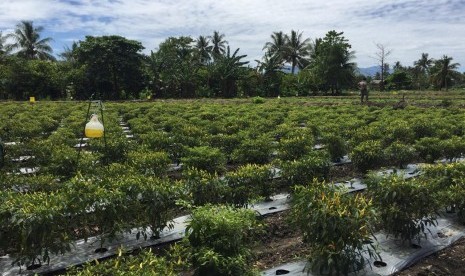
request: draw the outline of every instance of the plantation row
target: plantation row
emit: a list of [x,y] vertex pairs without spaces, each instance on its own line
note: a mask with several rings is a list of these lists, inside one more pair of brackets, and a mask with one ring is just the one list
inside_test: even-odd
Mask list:
[[[39,103],[33,107],[25,104],[7,103],[0,105],[0,138],[7,143],[5,161],[1,174],[0,217],[0,250],[15,257],[18,264],[29,264],[48,260],[51,254],[58,254],[71,249],[71,244],[77,239],[100,235],[100,244],[136,227],[141,227],[139,233],[133,233],[139,238],[155,235],[179,214],[189,211],[191,207],[217,203],[245,206],[258,199],[266,199],[278,191],[293,191],[294,185],[311,183],[314,178],[328,179],[331,163],[348,154],[357,168],[362,172],[384,166],[401,166],[413,161],[431,162],[442,157],[450,159],[461,156],[465,150],[465,115],[457,108],[427,108],[409,107],[401,109],[356,106],[346,100],[337,105],[308,106],[306,100],[265,100],[256,98],[252,100],[216,101],[176,101],[141,103],[105,103],[105,116],[106,146],[103,139],[90,139],[78,158],[76,146],[82,136],[86,107],[86,103]],[[429,197],[440,194],[437,205],[424,206],[426,214],[452,200],[449,188],[460,189],[459,181],[452,186],[451,180],[442,186],[438,185],[425,192]],[[426,182],[389,180],[401,187],[412,185],[409,196],[419,195]],[[32,175],[19,174],[24,167],[39,169]],[[134,137],[129,139],[120,124],[126,123]],[[169,170],[177,163],[183,163],[181,171]],[[361,200],[358,204],[369,204],[357,197],[344,203]],[[407,189],[400,189],[392,199],[396,198]],[[319,144],[326,145],[321,151],[314,148]],[[371,217],[356,223],[371,223]],[[386,194],[393,190],[379,190]]]
[[[407,180],[397,176],[380,177],[373,174],[368,177],[368,191],[364,194],[348,195],[345,190],[316,180],[305,185],[296,186],[293,195],[290,217],[291,226],[301,230],[303,234],[303,241],[310,249],[306,269],[312,272],[325,273],[329,275],[345,275],[349,272],[364,269],[370,269],[371,264],[382,264],[374,235],[380,228],[386,234],[413,246],[417,246],[429,231],[428,227],[436,224],[438,218],[444,209],[455,212],[460,223],[465,224],[465,163],[423,166],[424,175]],[[135,255],[121,251],[117,258],[100,263],[90,263],[79,269],[73,268],[69,271],[69,275],[178,275],[188,271],[193,271],[195,275],[259,275],[257,270],[253,267],[254,259],[252,248],[265,228],[249,209],[235,209],[230,207],[205,205],[194,209],[186,230],[187,235],[179,244],[171,246],[163,257],[152,255],[149,250],[143,250]]]

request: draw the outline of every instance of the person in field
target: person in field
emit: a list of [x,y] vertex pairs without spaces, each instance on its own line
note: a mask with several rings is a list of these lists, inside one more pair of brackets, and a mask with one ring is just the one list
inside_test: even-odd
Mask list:
[[366,77],[363,77],[361,82],[358,83],[361,94],[361,102],[362,104],[365,96],[366,102],[368,102],[368,86]]

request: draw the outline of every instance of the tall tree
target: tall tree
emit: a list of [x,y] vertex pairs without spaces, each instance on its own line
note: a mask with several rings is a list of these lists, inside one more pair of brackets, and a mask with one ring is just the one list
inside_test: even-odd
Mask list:
[[435,61],[434,66],[433,74],[432,75],[433,79],[439,87],[441,91],[443,87],[444,88],[448,91],[449,83],[454,75],[455,76],[461,74],[456,71],[456,69],[461,65],[458,63],[452,63],[453,58],[446,55],[445,54],[442,58]]
[[284,60],[284,52],[286,44],[286,37],[282,31],[278,31],[280,32],[274,32],[271,36],[271,41],[267,42],[266,43],[263,48],[263,50],[267,50],[264,58],[275,56],[279,57],[278,60],[282,63]]
[[213,46],[210,45],[210,41],[208,37],[203,36],[199,36],[197,40],[195,45],[197,49],[199,57],[199,62],[204,65],[205,65],[210,61],[212,52]]
[[403,70],[405,69],[402,65],[400,61],[396,61],[394,64],[393,69],[395,71]]
[[79,45],[78,42],[74,41],[71,46],[71,48],[67,46],[63,49],[65,50],[58,56],[60,57],[65,61],[70,62],[74,62],[75,60],[75,52]]
[[414,66],[419,68],[423,70],[425,73],[429,73],[429,70],[430,68],[433,64],[434,60],[430,58],[429,57],[428,53],[422,53],[421,56],[421,58],[417,61],[414,62]]
[[219,31],[214,31],[213,35],[210,38],[213,45],[212,52],[215,55],[213,56],[217,56],[225,54],[226,50],[226,45],[229,43],[225,40],[224,39],[225,35],[224,34],[220,34]]
[[21,21],[16,27],[13,33],[7,35],[7,37],[13,39],[14,43],[10,44],[8,47],[12,50],[17,50],[16,55],[30,60],[34,59],[49,60],[55,60],[55,57],[52,55],[53,51],[49,44],[53,39],[49,37],[41,39],[40,34],[43,30],[43,26],[34,27],[32,21]]
[[429,57],[428,53],[422,53],[420,59],[414,62],[414,66],[415,70],[414,70],[418,85],[420,90],[425,86],[426,86],[429,78],[430,73],[430,69],[433,64],[434,60],[430,58]]
[[138,98],[140,92],[145,86],[145,76],[143,72],[142,62],[143,58],[140,52],[144,49],[141,43],[137,41],[127,39],[120,36],[103,36],[99,37],[87,36],[84,41],[80,41],[79,45],[75,51],[77,65],[81,67],[84,72],[88,82],[86,87],[81,87],[75,91],[78,91],[77,97],[85,99],[89,97],[89,91],[97,92],[103,99],[124,99],[129,97]]
[[276,96],[280,95],[280,89],[282,70],[281,72],[282,64],[282,60],[280,56],[276,54],[272,56],[269,52],[264,56],[262,61],[256,60],[258,66],[258,70],[262,75],[264,96]]
[[198,57],[195,55],[194,40],[190,37],[180,36],[182,37],[170,37],[159,45],[159,50],[151,57],[153,72],[157,73],[158,69],[158,77],[160,81],[160,96],[165,97],[180,97],[184,98],[189,97],[194,97],[196,89],[196,78],[199,67]]
[[386,49],[385,45],[378,43],[377,42],[376,47],[379,51],[375,53],[375,58],[379,63],[381,71],[380,76],[381,83],[380,86],[380,90],[383,91],[384,89],[384,82],[388,71],[386,71],[386,61],[387,57],[391,54],[392,50]]
[[231,54],[229,45],[225,54],[217,56],[217,60],[211,65],[210,70],[212,76],[211,79],[212,85],[217,87],[213,87],[215,91],[217,96],[229,98],[237,96],[237,81],[244,78],[247,73],[247,68],[243,67],[250,62],[244,61],[241,60],[247,56],[245,55],[237,55],[239,51],[239,48],[235,50],[233,54]]
[[2,60],[7,54],[8,56],[9,51],[6,44],[7,37],[3,35],[1,31],[0,32],[0,60]]
[[294,74],[296,65],[302,70],[309,62],[309,58],[311,50],[310,38],[304,39],[302,38],[303,33],[295,32],[297,31],[292,30],[290,35],[285,35],[285,40],[284,57],[287,62],[291,63],[291,73]]
[[318,44],[316,46],[313,55],[312,65],[312,70],[323,79],[325,80],[326,85],[330,88],[332,93],[338,94],[343,85],[351,85],[354,79],[356,64],[352,61],[354,58],[354,53],[351,49],[351,46],[348,41],[343,35],[343,32],[337,32],[333,30],[328,32],[324,38],[316,40]]

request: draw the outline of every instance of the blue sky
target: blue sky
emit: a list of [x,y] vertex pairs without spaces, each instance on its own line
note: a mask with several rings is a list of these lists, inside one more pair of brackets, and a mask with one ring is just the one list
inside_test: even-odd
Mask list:
[[288,34],[292,29],[303,32],[304,36],[313,39],[324,36],[329,30],[343,31],[351,44],[356,56],[356,61],[360,67],[367,67],[378,63],[374,58],[377,49],[375,45],[379,43],[393,51],[387,59],[388,64],[399,60],[403,65],[412,65],[414,61],[420,58],[422,52],[429,53],[430,57],[437,58],[448,55],[461,64],[461,70],[465,71],[465,0],[312,0],[228,0],[35,0],[1,0],[0,5],[0,30],[5,34],[11,32],[20,20],[32,20],[35,25],[44,27],[44,36],[52,37],[54,53],[58,54],[74,41],[83,40],[86,35],[119,35],[142,42],[146,53],[156,49],[161,42],[170,36],[190,35],[194,38],[200,35],[211,35],[215,29],[225,34],[231,48],[240,48],[240,54],[246,54],[248,60],[253,61],[263,56],[263,46],[273,31],[283,31]]

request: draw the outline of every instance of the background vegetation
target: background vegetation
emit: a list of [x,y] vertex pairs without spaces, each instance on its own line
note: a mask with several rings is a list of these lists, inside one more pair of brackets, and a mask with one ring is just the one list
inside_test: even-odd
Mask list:
[[[341,94],[343,90],[356,88],[358,82],[362,77],[354,61],[355,53],[343,32],[329,31],[324,37],[311,40],[293,30],[288,34],[278,31],[271,34],[270,41],[264,43],[264,55],[255,68],[251,67],[246,55],[229,45],[224,35],[217,30],[210,36],[200,36],[196,39],[187,36],[169,37],[148,55],[141,52],[145,48],[140,42],[115,35],[97,37],[87,36],[84,40],[75,42],[56,59],[49,44],[52,38],[41,38],[42,27],[35,27],[32,21],[21,21],[12,33],[0,35],[0,99],[24,100],[31,96],[41,99],[88,99],[92,93],[105,100],[145,99],[149,97],[160,98],[182,98],[215,97],[225,98],[255,96],[269,97],[284,96],[300,96],[320,94]],[[397,90],[402,89],[446,89],[456,86],[463,86],[463,74],[456,71],[459,65],[448,55],[434,60],[425,53],[411,66],[404,66],[397,62],[390,69],[384,58],[390,53],[382,45],[376,45],[380,50],[381,73],[376,76],[373,88]]]

